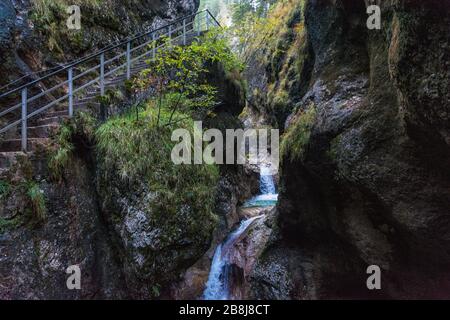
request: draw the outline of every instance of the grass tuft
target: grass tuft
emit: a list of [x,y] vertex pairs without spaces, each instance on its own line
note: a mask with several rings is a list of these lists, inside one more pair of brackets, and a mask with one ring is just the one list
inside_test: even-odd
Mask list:
[[74,129],[72,123],[66,122],[60,126],[59,131],[56,137],[57,149],[52,152],[48,161],[48,165],[52,178],[56,180],[61,180],[63,175],[64,170],[67,166],[70,161],[71,157],[74,147],[71,141]]
[[[219,175],[219,171],[217,165],[175,165],[171,159],[171,151],[176,142],[171,141],[171,135],[174,128],[185,128],[192,131],[194,120],[182,113],[176,113],[173,119],[178,122],[172,125],[157,126],[154,120],[157,116],[158,111],[154,101],[149,101],[139,112],[138,118],[133,112],[112,118],[100,126],[96,132],[98,162],[100,167],[101,177],[105,184],[111,185],[111,181],[119,180],[121,185],[133,186],[145,182],[152,194],[152,200],[149,204],[152,212],[157,215],[164,215],[168,221],[177,221],[180,217],[181,213],[186,211],[187,206],[193,220],[204,220],[203,228],[198,222],[186,225],[187,230],[195,233],[202,234],[209,231],[205,223],[214,223],[214,195]],[[171,115],[171,110],[163,107],[160,113],[162,123],[166,123]],[[179,222],[173,222],[174,227]]]
[[93,140],[95,130],[96,122],[95,118],[88,113],[84,112],[79,112],[72,120],[64,122],[60,127],[58,132],[54,138],[54,141],[57,147],[49,154],[48,167],[52,178],[58,181],[61,181],[65,170],[70,162],[73,154],[74,148],[73,140],[74,136],[79,135],[88,140]]
[[38,184],[34,181],[30,181],[27,185],[27,196],[30,202],[32,211],[34,218],[38,221],[44,221],[47,216],[47,211],[45,199],[43,190],[41,190]]

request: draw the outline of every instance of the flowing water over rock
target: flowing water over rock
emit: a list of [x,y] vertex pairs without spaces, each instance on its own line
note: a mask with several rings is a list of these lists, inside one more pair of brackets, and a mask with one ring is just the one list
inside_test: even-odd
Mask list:
[[[224,300],[233,299],[230,288],[230,275],[233,271],[230,260],[235,249],[235,244],[239,242],[243,233],[245,233],[250,226],[254,221],[263,217],[265,215],[258,215],[241,221],[239,227],[229,234],[225,241],[217,246],[212,262],[209,276],[203,296],[204,300]],[[254,197],[244,203],[244,207],[263,207],[274,206],[277,200],[278,194],[277,195],[273,176],[267,168],[261,166],[260,173],[260,195]]]
[[204,294],[204,298],[207,300],[223,300],[230,299],[228,275],[228,261],[229,254],[235,243],[246,230],[254,220],[261,218],[263,216],[257,216],[240,222],[240,226],[228,236],[227,240],[223,244],[219,244],[214,255],[208,280]]
[[261,166],[260,171],[260,194],[250,199],[244,203],[243,207],[261,207],[272,206],[276,204],[278,197],[276,190],[272,172],[270,166]]

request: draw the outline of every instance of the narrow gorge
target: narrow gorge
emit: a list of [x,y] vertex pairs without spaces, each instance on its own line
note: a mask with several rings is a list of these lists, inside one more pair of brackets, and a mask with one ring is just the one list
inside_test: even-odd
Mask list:
[[[282,0],[234,1],[216,0],[124,1],[76,0],[81,9],[81,30],[66,29],[67,0],[0,1],[0,127],[9,129],[0,132],[0,299],[13,299],[271,300],[362,299],[450,299],[450,291],[450,70],[450,2],[437,0]],[[254,134],[264,132],[269,155],[258,155],[256,164],[252,162],[251,137],[243,137],[241,146],[228,146],[227,134],[255,129]],[[81,287],[74,290],[68,288],[69,266],[81,269]],[[368,27],[369,5],[379,8],[380,28]],[[369,288],[370,266],[381,271],[381,288]],[[91,72],[89,79],[77,86],[82,94],[72,96],[74,81]],[[50,107],[42,113],[30,103],[41,99]],[[120,73],[108,79],[107,62]],[[76,64],[84,57],[96,58],[82,67]],[[51,95],[47,89],[57,86]]]

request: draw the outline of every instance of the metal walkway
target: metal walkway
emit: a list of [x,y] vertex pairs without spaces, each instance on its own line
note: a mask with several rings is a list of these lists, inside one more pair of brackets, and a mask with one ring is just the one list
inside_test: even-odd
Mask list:
[[167,37],[178,44],[186,44],[187,39],[198,36],[204,31],[219,24],[209,10],[205,10],[179,19],[165,26],[126,39],[119,43],[68,64],[38,79],[29,82],[7,92],[0,94],[0,103],[2,107],[0,113],[1,134],[0,141],[0,165],[6,163],[20,151],[25,152],[36,147],[43,139],[48,138],[48,133],[56,128],[63,118],[72,117],[75,111],[82,109],[88,105],[100,105],[95,102],[97,97],[105,94],[105,89],[116,86],[123,83],[133,75],[146,68],[145,61],[154,58],[164,45],[162,39]]

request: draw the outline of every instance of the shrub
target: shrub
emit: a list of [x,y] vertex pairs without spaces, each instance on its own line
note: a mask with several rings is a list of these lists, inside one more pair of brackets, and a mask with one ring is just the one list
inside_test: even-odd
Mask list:
[[157,98],[155,102],[159,111],[156,117],[156,125],[160,124],[160,112],[163,101],[166,107],[172,110],[167,123],[171,123],[174,113],[180,111],[193,114],[198,113],[205,115],[217,104],[217,89],[208,82],[209,66],[219,63],[223,66],[225,73],[231,77],[237,78],[237,74],[243,69],[242,65],[230,50],[225,38],[221,37],[221,30],[217,29],[209,32],[199,40],[195,40],[188,46],[173,45],[170,39],[163,39],[165,48],[159,52],[155,59],[148,61],[149,67],[141,72],[139,76],[134,79],[134,89],[139,90],[155,89]]

